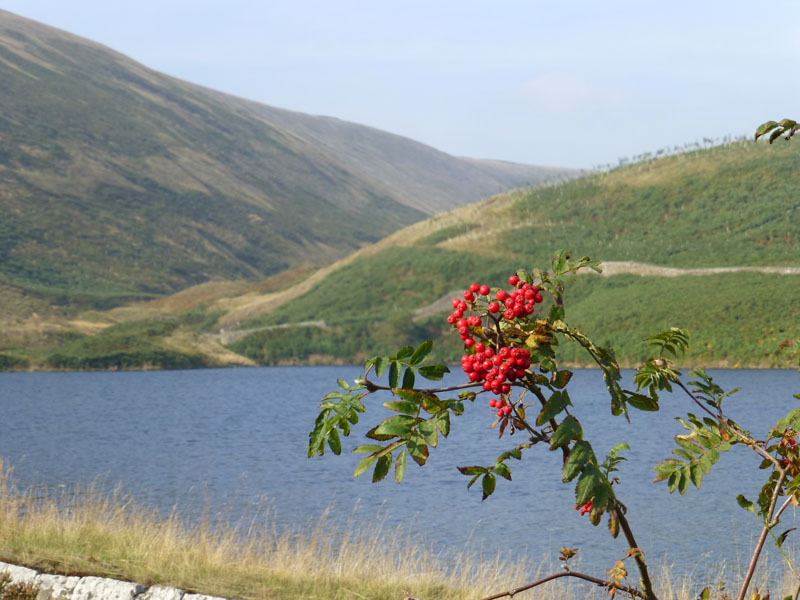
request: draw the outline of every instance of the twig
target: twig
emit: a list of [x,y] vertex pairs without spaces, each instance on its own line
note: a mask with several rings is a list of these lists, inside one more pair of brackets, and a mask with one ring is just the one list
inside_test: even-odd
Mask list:
[[507,596],[512,597],[520,592],[528,590],[561,577],[575,577],[595,584],[599,586],[608,588],[612,586],[616,589],[626,592],[634,596],[647,600],[647,596],[637,589],[621,585],[617,585],[610,581],[603,580],[592,576],[572,571],[553,574],[523,586],[480,599],[483,600],[496,600]]

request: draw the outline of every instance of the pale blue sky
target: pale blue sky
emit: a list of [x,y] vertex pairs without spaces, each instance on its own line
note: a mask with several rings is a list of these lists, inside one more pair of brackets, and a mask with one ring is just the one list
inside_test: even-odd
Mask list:
[[589,167],[625,156],[711,137],[751,133],[762,120],[800,116],[800,35],[797,29],[800,5],[796,0],[755,1],[545,1],[287,0],[281,2],[246,0],[2,0],[2,8],[104,43],[155,69],[200,84],[276,106],[355,121],[414,138],[452,154],[560,166]]

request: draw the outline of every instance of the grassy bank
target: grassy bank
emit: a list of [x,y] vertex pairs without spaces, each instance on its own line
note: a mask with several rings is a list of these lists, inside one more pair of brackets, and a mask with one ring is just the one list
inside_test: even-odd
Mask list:
[[[293,533],[279,533],[267,518],[235,526],[208,522],[190,526],[176,514],[164,518],[126,498],[104,495],[92,488],[57,494],[40,489],[20,490],[15,487],[7,470],[0,469],[0,560],[64,574],[97,575],[134,581],[147,585],[160,584],[223,597],[272,600],[401,600],[406,590],[422,600],[475,599],[525,584],[561,568],[537,566],[512,557],[478,558],[468,552],[444,554],[433,552],[428,544],[378,522],[352,528],[333,525],[326,517]],[[520,595],[527,599],[606,598],[605,590],[564,578]],[[657,593],[662,598],[685,600],[696,597],[698,583],[667,568],[655,569]],[[776,568],[761,568],[755,584],[780,598],[792,592],[790,579],[779,564]],[[738,576],[721,568],[719,572],[729,593],[737,588]]]

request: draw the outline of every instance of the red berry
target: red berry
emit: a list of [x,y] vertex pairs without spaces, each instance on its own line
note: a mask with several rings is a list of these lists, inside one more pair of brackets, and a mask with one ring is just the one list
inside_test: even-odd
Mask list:
[[473,293],[469,290],[465,290],[463,294],[463,298],[468,302],[472,302],[474,301],[474,297]]
[[502,410],[498,410],[496,413],[496,416],[499,417],[503,417],[504,415],[503,411]]
[[468,338],[464,340],[464,345],[468,347],[472,347],[475,343],[473,339],[469,338]]
[[460,301],[456,298],[455,297],[452,301],[452,304],[453,308],[458,308],[459,303]]
[[511,389],[509,385],[507,384],[502,384],[500,387],[501,393],[506,394],[510,393]]
[[495,352],[493,348],[489,347],[485,350],[484,354],[485,358],[490,359],[491,359],[495,356]]
[[449,315],[447,318],[447,323],[452,325],[453,324],[456,322],[456,317],[453,315]]
[[543,296],[542,298],[541,294],[537,293],[535,297],[535,302],[537,303],[541,303],[543,300]]
[[493,301],[489,303],[488,307],[488,311],[491,313],[496,313],[499,311],[500,307],[499,303],[495,301]]
[[501,289],[497,291],[496,297],[498,301],[503,302],[507,299],[509,295],[508,294],[505,290]]
[[478,290],[481,295],[485,296],[489,295],[489,294],[491,290],[489,286],[487,285],[482,285]]
[[471,292],[476,293],[479,291],[480,287],[481,286],[477,283],[472,283],[469,288]]
[[509,277],[508,281],[510,285],[515,286],[517,285],[519,281],[519,277],[517,275],[513,275]]
[[503,406],[502,410],[505,415],[510,415],[513,409],[510,405],[507,405]]
[[508,320],[513,320],[515,316],[515,313],[513,309],[509,308],[503,312],[503,316]]

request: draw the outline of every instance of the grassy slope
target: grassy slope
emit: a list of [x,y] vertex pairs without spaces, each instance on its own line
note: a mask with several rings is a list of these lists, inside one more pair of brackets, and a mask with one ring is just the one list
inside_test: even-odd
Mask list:
[[[275,330],[256,333],[234,344],[232,349],[265,363],[327,359],[353,360],[359,348],[371,353],[445,334],[445,306],[431,303],[475,280],[499,286],[505,274],[520,266],[546,266],[554,249],[565,247],[601,260],[630,260],[685,267],[761,265],[800,265],[800,205],[794,193],[800,183],[800,146],[795,144],[767,145],[739,142],[723,147],[675,156],[552,187],[508,194],[479,205],[466,207],[403,230],[379,245],[381,250],[360,256],[330,274],[309,292],[242,326],[324,319],[329,329]],[[670,325],[689,327],[695,333],[691,356],[714,365],[778,365],[777,342],[799,337],[800,277],[768,274],[733,273],[669,278],[626,275],[578,278],[570,288],[568,313],[572,321],[603,342],[613,343],[626,363],[641,357],[641,338]],[[459,350],[450,335],[439,356],[453,361]],[[579,355],[566,349],[566,358],[580,361]],[[416,310],[432,304],[420,317]]]
[[[0,98],[4,107],[0,119],[0,284],[45,299],[49,304],[103,308],[172,292],[211,279],[259,279],[302,263],[327,264],[437,210],[473,201],[507,187],[572,172],[519,166],[517,174],[457,159],[410,140],[342,121],[334,129],[326,126],[329,120],[249,103],[154,72],[120,54],[82,38],[0,11]],[[392,156],[403,155],[405,179],[415,185],[386,184],[382,178]],[[435,198],[429,207],[418,198]]]

